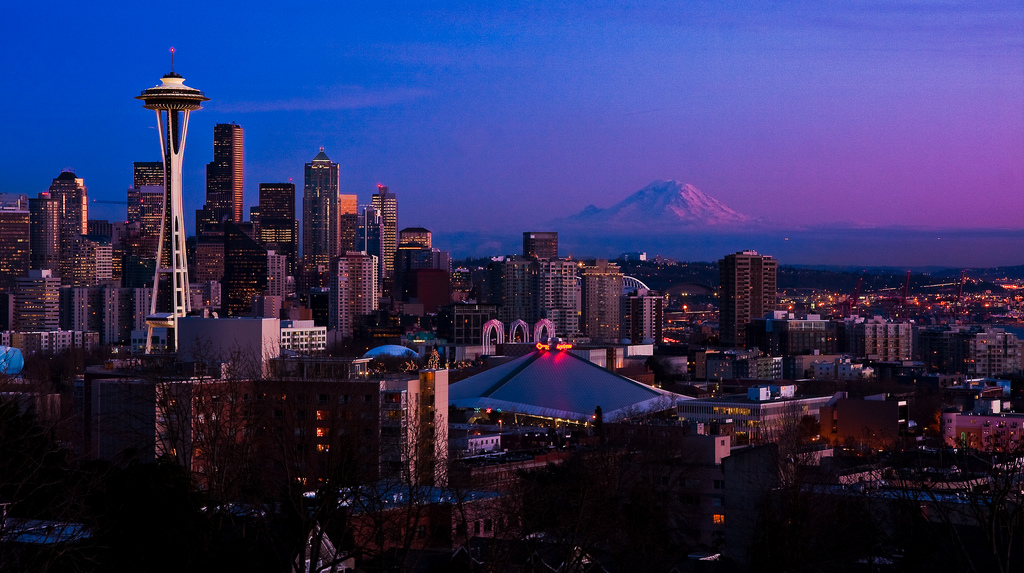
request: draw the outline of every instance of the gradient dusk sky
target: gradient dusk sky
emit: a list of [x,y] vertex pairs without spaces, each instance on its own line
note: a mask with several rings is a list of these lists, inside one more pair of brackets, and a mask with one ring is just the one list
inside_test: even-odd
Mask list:
[[[322,147],[341,166],[341,192],[358,194],[364,203],[380,181],[399,196],[401,226],[424,225],[438,231],[478,230],[493,226],[523,230],[590,205],[607,207],[658,178],[689,182],[740,212],[779,223],[1023,229],[1024,208],[1024,2],[694,2],[564,1],[524,2],[346,2],[256,2],[14,2],[6,6],[2,50],[0,192],[39,193],[65,168],[74,168],[95,199],[124,200],[133,161],[159,160],[154,114],[132,98],[169,70],[169,46],[177,48],[176,70],[212,100],[192,117],[185,156],[186,220],[202,204],[214,124],[235,121],[246,129],[245,213],[256,201],[258,183],[294,180],[301,193],[303,165]],[[96,204],[92,217],[124,218],[123,207]]]

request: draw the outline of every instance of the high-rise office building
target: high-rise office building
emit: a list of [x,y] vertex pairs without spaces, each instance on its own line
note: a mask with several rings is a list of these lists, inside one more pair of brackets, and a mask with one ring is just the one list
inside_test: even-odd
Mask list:
[[[431,246],[431,231],[421,227],[413,227],[400,230],[398,237],[399,244],[395,263],[394,298],[404,301],[425,303],[425,299],[430,299],[429,306],[435,310],[438,304],[447,305],[450,300],[443,300],[446,294],[450,298],[450,270],[451,266],[449,253]],[[420,284],[427,288],[421,293]],[[443,273],[426,272],[438,270]],[[425,310],[425,312],[434,312],[434,310]]]
[[201,108],[201,104],[209,99],[199,90],[184,85],[184,78],[172,70],[161,78],[161,84],[143,91],[136,99],[143,100],[145,108],[156,111],[163,155],[164,179],[163,219],[153,283],[153,295],[147,325],[146,352],[151,352],[154,340],[154,328],[167,328],[170,350],[177,350],[177,318],[186,316],[191,308],[189,288],[187,255],[185,247],[185,226],[183,220],[182,177],[183,154],[190,112]]
[[557,232],[523,232],[523,255],[528,258],[550,259],[554,259],[558,258],[558,236]]
[[617,342],[620,336],[621,316],[620,298],[622,294],[623,275],[617,264],[605,260],[597,260],[592,263],[584,265],[581,269],[581,318],[583,333],[596,342]]
[[287,274],[294,274],[298,234],[295,206],[295,187],[293,183],[260,183],[258,216],[251,216],[257,241],[266,248],[274,251],[279,255],[285,256],[287,260]]
[[198,283],[219,282],[223,280],[225,265],[225,237],[223,225],[218,225],[209,229],[196,237],[195,258],[195,272],[194,281]]
[[719,323],[721,344],[725,346],[746,347],[746,324],[753,318],[761,318],[766,312],[775,310],[777,292],[776,281],[778,262],[770,256],[759,254],[755,251],[750,250],[727,255],[719,263],[720,285],[720,314]]
[[389,191],[388,187],[378,184],[378,191],[372,197],[372,205],[380,213],[381,221],[381,246],[383,275],[381,281],[385,293],[390,295],[393,287],[395,264],[395,259],[397,248],[397,197]]
[[59,247],[62,259],[70,252],[71,245],[77,237],[87,233],[88,209],[87,189],[82,178],[78,178],[73,171],[65,171],[55,178],[48,190],[51,197],[57,201],[57,207],[60,214],[59,229]]
[[56,273],[58,269],[60,257],[60,224],[61,214],[59,208],[59,202],[48,192],[41,192],[38,197],[29,200],[30,224],[30,268],[35,269],[48,269]]
[[140,205],[141,201],[140,192],[143,187],[154,187],[162,190],[164,174],[163,162],[133,162],[133,186],[127,190],[127,219],[129,223],[140,221]]
[[354,251],[336,258],[332,265],[328,328],[336,339],[351,338],[358,317],[371,314],[377,307],[378,276],[375,257]]
[[89,287],[111,282],[113,278],[112,269],[112,250],[109,238],[86,235],[81,235],[75,239],[70,248],[69,256],[62,258],[63,273],[62,280],[63,284],[75,287]]
[[224,274],[222,284],[222,307],[229,316],[251,316],[253,297],[262,295],[268,286],[268,262],[267,251],[246,232],[245,225],[227,221],[224,225]]
[[153,162],[133,162],[133,188],[137,189],[143,186],[157,186],[162,187],[164,182],[164,165],[160,160]]
[[338,230],[339,254],[350,251],[358,251],[362,249],[357,246],[356,242],[359,214],[357,195],[339,195],[338,206]]
[[27,198],[22,194],[17,202],[7,202],[0,206],[0,293],[7,293],[12,292],[15,279],[26,275],[30,267],[31,224]]
[[60,279],[53,276],[52,272],[46,268],[42,270],[30,270],[27,276],[16,279],[13,326],[15,331],[28,332],[54,331],[59,329],[59,305]]
[[239,224],[243,219],[243,192],[244,158],[243,131],[242,127],[234,123],[218,124],[214,125],[213,160],[207,166],[207,189],[205,210],[209,212],[210,220],[203,223],[218,223],[228,219]]
[[304,181],[302,236],[302,256],[305,264],[328,265],[339,253],[337,221],[339,178],[338,164],[330,161],[321,147],[319,152],[310,163],[305,164]]

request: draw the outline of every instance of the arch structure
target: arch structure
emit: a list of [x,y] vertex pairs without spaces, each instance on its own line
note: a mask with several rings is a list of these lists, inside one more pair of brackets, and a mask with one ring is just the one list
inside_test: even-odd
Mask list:
[[[507,339],[511,342],[517,342],[528,343],[532,342],[529,335],[531,334],[529,325],[521,319],[518,319],[513,322],[509,329]],[[518,341],[517,339],[517,334],[521,337]]]
[[635,277],[627,276],[623,276],[622,294],[626,294],[638,289],[651,290],[647,285]]
[[[496,349],[496,345],[505,343],[505,335],[504,324],[500,321],[496,319],[492,319],[484,324],[482,330],[482,349],[484,355],[494,355]],[[494,333],[496,339],[496,343],[491,343],[491,334]]]
[[539,342],[547,338],[556,338],[555,325],[550,319],[541,319],[534,325],[533,338],[533,342]]

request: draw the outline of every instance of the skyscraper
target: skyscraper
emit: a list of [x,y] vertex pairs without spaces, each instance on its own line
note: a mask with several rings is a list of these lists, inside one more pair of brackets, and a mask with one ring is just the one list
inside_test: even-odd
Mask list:
[[41,192],[38,197],[29,200],[30,224],[30,268],[35,269],[48,269],[57,273],[60,257],[60,219],[59,202],[48,192]]
[[[154,327],[174,329],[173,336],[168,333],[168,343],[173,345],[173,350],[177,350],[177,318],[186,316],[191,307],[185,241],[185,228],[183,220],[182,189],[182,164],[185,139],[190,111],[201,109],[201,104],[209,99],[199,90],[185,86],[183,77],[173,71],[173,60],[172,71],[161,78],[161,85],[144,90],[136,99],[144,100],[144,107],[156,111],[164,168],[164,220],[161,229],[150,314],[147,318],[147,353],[152,349]],[[169,275],[169,279],[165,296],[161,297],[161,275]]]
[[83,179],[76,177],[75,172],[65,171],[55,178],[48,191],[51,197],[56,200],[60,219],[59,224],[59,272],[62,277],[69,273],[71,262],[71,248],[78,237],[87,233],[88,211],[87,191]]
[[27,276],[16,279],[13,326],[15,330],[23,332],[53,331],[59,329],[59,303],[60,279],[53,276],[51,270],[30,270]]
[[218,223],[228,219],[239,224],[243,219],[243,178],[244,174],[243,133],[242,127],[234,123],[218,124],[214,126],[214,159],[207,166],[207,190],[205,210],[209,212],[211,220],[203,223]]
[[776,279],[778,262],[769,255],[760,255],[755,251],[750,250],[727,255],[719,262],[720,284],[719,323],[721,344],[725,346],[746,347],[746,324],[753,318],[761,318],[765,312],[775,310],[777,292]]
[[247,234],[243,225],[227,221],[224,225],[224,273],[222,285],[223,308],[228,316],[250,316],[253,298],[263,294],[268,285],[268,262],[267,251]]
[[30,215],[27,198],[22,194],[17,201],[0,205],[0,293],[12,292],[15,279],[21,276],[25,276],[30,267]]
[[390,295],[393,288],[393,284],[397,246],[397,200],[394,194],[390,193],[388,187],[378,184],[378,192],[372,196],[372,205],[381,215],[381,242],[382,262],[381,266],[383,270],[381,281],[385,293]]
[[358,251],[363,249],[356,245],[356,239],[358,224],[359,212],[357,195],[339,195],[338,212],[338,230],[339,254],[350,251]]
[[620,299],[622,292],[623,276],[618,266],[606,260],[597,260],[582,267],[581,304],[581,316],[584,334],[596,342],[615,342],[619,341],[621,316]]
[[131,223],[139,221],[140,217],[140,194],[142,187],[147,186],[163,189],[163,162],[133,162],[133,183],[132,187],[128,189],[127,198],[128,203],[127,208],[127,221]]
[[377,309],[377,265],[374,257],[358,252],[350,252],[337,258],[332,265],[328,328],[336,339],[352,338],[357,317],[370,314]]
[[259,204],[258,217],[252,219],[256,229],[256,240],[268,249],[286,257],[287,261],[286,273],[290,274],[294,273],[297,242],[297,224],[295,206],[295,187],[293,183],[259,183]]
[[528,258],[550,259],[554,259],[558,258],[558,236],[557,232],[523,232],[523,255]]
[[321,147],[319,152],[310,163],[305,164],[304,183],[302,237],[302,256],[305,264],[330,264],[333,257],[338,255],[337,211],[338,207],[339,172],[337,163],[331,162]]

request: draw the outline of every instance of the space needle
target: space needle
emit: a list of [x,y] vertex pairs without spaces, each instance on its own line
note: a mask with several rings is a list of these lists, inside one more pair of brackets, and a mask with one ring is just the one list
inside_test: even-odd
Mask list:
[[167,328],[168,350],[177,350],[177,319],[187,315],[190,310],[189,285],[186,254],[182,196],[182,163],[190,111],[201,109],[202,102],[210,100],[201,91],[184,85],[184,77],[174,72],[173,57],[175,49],[171,47],[171,71],[162,77],[160,85],[144,90],[136,99],[143,100],[145,108],[156,111],[164,172],[164,190],[163,213],[157,253],[150,312],[146,319],[147,327],[146,353],[153,351],[153,333],[155,328]]

